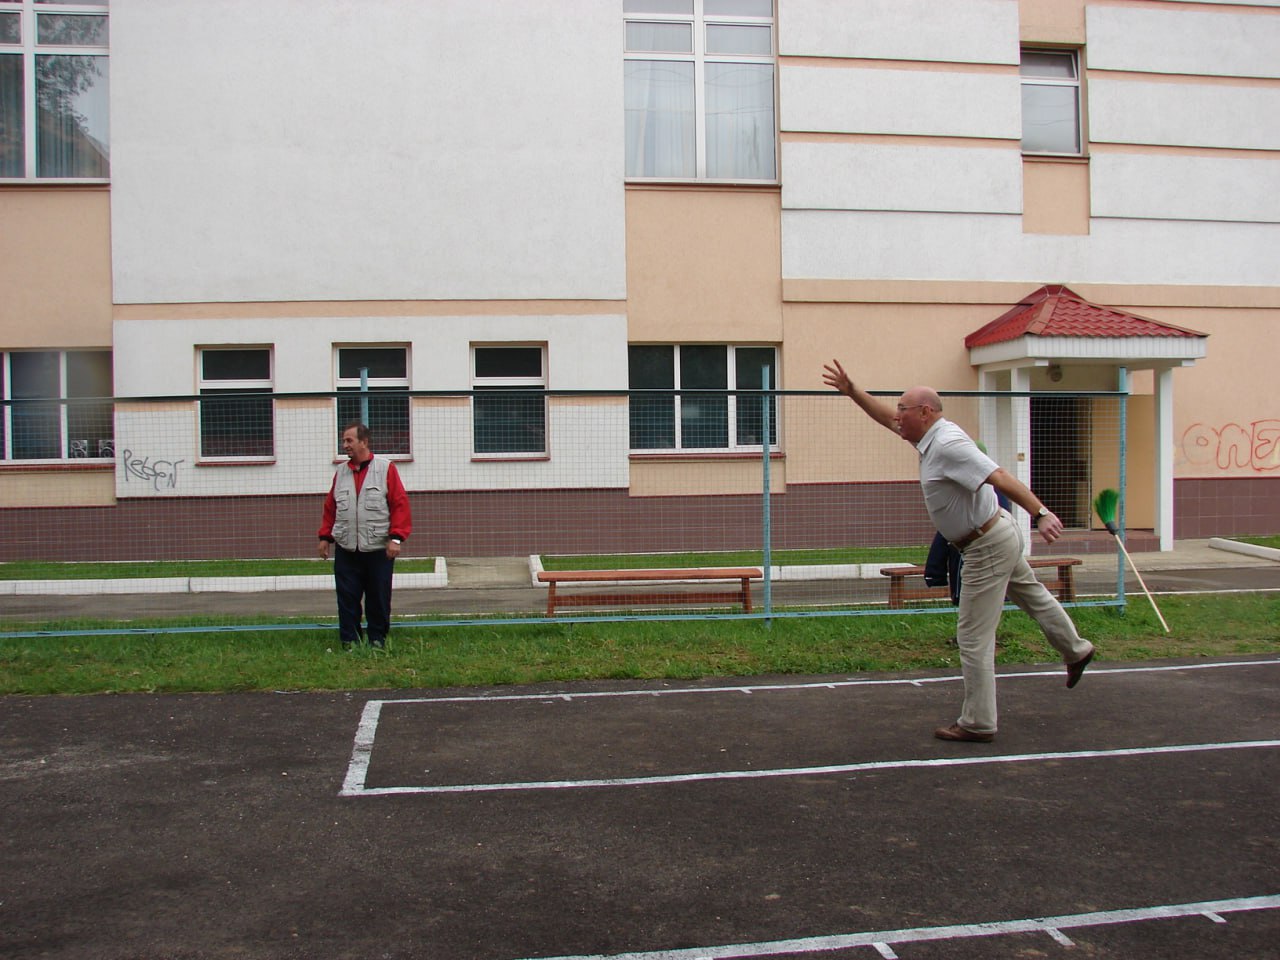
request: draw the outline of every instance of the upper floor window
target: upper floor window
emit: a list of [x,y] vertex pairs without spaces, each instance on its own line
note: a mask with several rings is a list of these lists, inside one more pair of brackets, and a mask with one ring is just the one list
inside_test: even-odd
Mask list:
[[269,347],[237,347],[205,347],[199,351],[200,437],[200,454],[202,459],[223,458],[235,459],[272,458],[274,454],[272,351]]
[[336,351],[337,433],[338,450],[341,451],[341,432],[346,424],[362,421],[370,430],[372,447],[375,453],[388,456],[407,457],[411,455],[408,348],[404,346],[362,345],[337,347]]
[[1083,151],[1082,136],[1079,61],[1077,51],[1024,49],[1021,55],[1022,133],[1022,151],[1028,154],[1080,155]]
[[111,352],[105,351],[16,351],[0,354],[0,398],[19,402],[5,404],[0,417],[0,456],[5,460],[114,459]]
[[105,179],[109,174],[108,101],[108,53],[109,35],[108,0],[0,0],[0,179]]
[[[633,450],[688,450],[727,451],[762,447],[763,407],[760,396],[732,394],[728,391],[763,389],[763,368],[770,367],[770,387],[777,388],[776,348],[766,346],[684,345],[633,345],[629,347],[629,387],[634,390],[674,391],[666,395],[661,393],[632,395],[629,403],[630,445]],[[777,445],[776,401],[769,397],[771,449]]]
[[624,0],[625,32],[625,175],[629,178],[748,181],[776,179],[775,70],[775,37],[772,0]]
[[546,418],[545,393],[547,382],[544,346],[538,345],[478,345],[473,348],[473,433],[474,453],[479,456],[542,455],[546,454]]

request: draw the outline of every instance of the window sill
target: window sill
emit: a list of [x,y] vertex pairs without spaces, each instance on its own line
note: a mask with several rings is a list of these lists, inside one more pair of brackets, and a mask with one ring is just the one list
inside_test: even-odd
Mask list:
[[625,186],[629,189],[641,189],[646,188],[665,189],[673,187],[690,188],[703,188],[717,190],[749,190],[772,191],[780,190],[780,180],[766,181],[737,181],[715,180],[642,178],[644,179],[626,179]]
[[110,179],[55,179],[43,178],[37,179],[15,178],[0,179],[0,189],[7,188],[33,188],[45,189],[56,188],[99,189],[110,187]]
[[112,471],[115,467],[115,459],[94,459],[84,458],[71,460],[0,460],[0,472],[34,472],[77,471]]
[[[759,451],[727,451],[723,452],[705,451],[631,451],[628,458],[633,461],[667,462],[674,461],[686,462],[695,461],[753,461],[757,462],[761,459]],[[770,452],[770,461],[780,461],[785,459],[785,453],[775,450]]]
[[278,461],[273,457],[243,458],[197,458],[195,465],[199,467],[229,467],[273,465]]
[[535,462],[547,462],[551,459],[549,454],[545,453],[523,454],[511,453],[509,454],[473,454],[470,462],[477,463]]
[[1090,159],[1088,155],[1072,154],[1055,154],[1023,153],[1022,157],[1025,162],[1033,162],[1040,163],[1044,162],[1061,163],[1088,164]]

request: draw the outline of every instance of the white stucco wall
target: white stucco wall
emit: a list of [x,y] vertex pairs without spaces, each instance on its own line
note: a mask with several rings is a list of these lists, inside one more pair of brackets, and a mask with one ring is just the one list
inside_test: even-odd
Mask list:
[[1227,158],[1102,153],[1091,157],[1090,175],[1093,216],[1172,220],[1239,221],[1280,223],[1280,159]]
[[783,144],[782,163],[787,175],[783,182],[782,201],[786,209],[838,209],[1005,213],[1022,212],[1021,172],[1022,158],[1017,148],[944,147],[858,143],[821,143],[800,142]]
[[[780,126],[783,131],[965,137],[1021,140],[1021,96],[1019,78],[1014,75],[892,69],[782,65],[779,77]],[[784,183],[789,172],[783,169]]]
[[521,0],[404,2],[400,0],[222,0],[214,5],[196,0],[114,0],[111,8],[112,234],[116,303],[301,300],[622,298],[625,294],[619,10],[590,0],[559,0],[553,10]]
[[779,49],[781,55],[904,60],[1000,63],[1019,63],[1017,0],[813,0],[782,0],[778,3]]
[[1197,83],[1193,77],[1173,83],[1110,78],[1104,75],[1090,80],[1088,88],[1090,139],[1097,142],[1235,149],[1280,150],[1280,88]]
[[1199,11],[1141,5],[1091,5],[1086,9],[1087,55],[1089,69],[1211,76],[1269,78],[1280,76],[1280,18],[1262,13],[1239,13],[1223,10]]
[[1020,216],[927,213],[785,210],[783,214],[783,278],[840,279],[880,278],[934,280],[1092,283],[1274,285],[1277,273],[1275,251],[1280,248],[1280,227],[1273,224],[1095,219],[1088,236],[1024,235]]

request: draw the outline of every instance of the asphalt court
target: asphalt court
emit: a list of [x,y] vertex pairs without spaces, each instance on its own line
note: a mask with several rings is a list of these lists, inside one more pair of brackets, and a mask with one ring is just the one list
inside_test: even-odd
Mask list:
[[1280,657],[1097,665],[1069,692],[1060,666],[1004,668],[1000,676],[1001,733],[991,745],[934,741],[931,728],[956,716],[962,685],[952,672],[724,681],[562,684],[477,691],[0,699],[0,954],[13,958],[430,957],[436,960],[783,958],[1059,958],[1278,957],[1280,928]]

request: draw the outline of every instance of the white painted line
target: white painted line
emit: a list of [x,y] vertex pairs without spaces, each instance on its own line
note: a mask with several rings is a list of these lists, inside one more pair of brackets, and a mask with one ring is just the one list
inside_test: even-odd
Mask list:
[[729,960],[733,958],[759,957],[841,950],[864,946],[875,947],[933,941],[943,941],[1055,931],[1193,916],[1206,913],[1233,913],[1280,908],[1280,895],[1169,905],[1042,918],[870,932],[646,952],[564,956],[541,960]]
[[1061,945],[1067,947],[1074,947],[1075,943],[1058,929],[1053,927],[1048,927],[1046,932],[1052,939]]
[[887,960],[898,960],[898,956],[887,943],[874,943],[873,946],[880,955]]
[[[480,694],[457,696],[404,698],[380,701],[389,704],[482,703],[499,703],[517,701],[556,700],[570,701],[584,699],[675,696],[726,693],[758,693],[871,686],[923,686],[929,684],[962,682],[959,674],[933,677],[832,680],[786,684],[719,686],[715,687],[682,687],[666,689],[635,689],[607,691],[562,692],[488,695]],[[1188,671],[1237,667],[1280,666],[1280,658],[1257,660],[1130,667],[1091,666],[1087,673],[1087,679],[1115,674]],[[1063,676],[1063,668],[1057,667],[1052,670],[998,673],[997,680],[1013,680]]]
[[877,761],[841,765],[690,773],[658,776],[597,779],[384,787],[363,787],[368,758],[366,751],[358,776],[355,771],[357,757],[353,754],[352,765],[340,796],[376,796],[420,794],[471,793],[660,785],[706,781],[753,779],[843,774],[899,769],[913,769],[1104,758],[1148,756],[1167,754],[1280,747],[1280,740],[1175,745],[1032,754]]
[[342,790],[340,795],[347,796],[363,792],[382,705],[385,701],[371,700],[366,703],[354,742],[352,755]]

